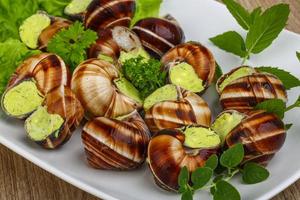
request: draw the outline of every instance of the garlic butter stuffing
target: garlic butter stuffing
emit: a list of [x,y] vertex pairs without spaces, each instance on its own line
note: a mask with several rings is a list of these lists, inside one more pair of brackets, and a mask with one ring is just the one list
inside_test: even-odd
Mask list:
[[[147,162],[156,184],[163,189],[181,193],[184,200],[190,200],[195,192],[200,189],[209,189],[214,199],[241,199],[241,195],[229,181],[236,173],[241,173],[243,182],[247,184],[258,183],[267,179],[270,173],[264,168],[284,144],[287,130],[292,125],[283,123],[284,113],[300,105],[299,98],[294,104],[287,107],[287,90],[300,85],[300,80],[282,69],[267,67],[253,67],[242,65],[217,78],[221,69],[217,65],[212,52],[201,43],[193,41],[185,41],[185,34],[177,21],[170,15],[159,17],[160,0],[119,0],[101,1],[97,0],[47,1],[30,1],[20,0],[3,4],[4,0],[0,4],[7,16],[0,19],[0,68],[2,72],[0,76],[1,107],[5,114],[13,118],[24,119],[25,131],[28,137],[43,148],[54,149],[66,143],[80,124],[84,116],[87,120],[83,127],[81,136],[89,165],[97,169],[114,170],[133,170],[140,167]],[[217,46],[241,57],[246,61],[252,53],[258,53],[267,48],[278,35],[286,23],[289,12],[287,5],[283,4],[276,5],[263,12],[258,8],[251,13],[243,8],[243,15],[238,15],[231,9],[242,8],[233,0],[223,0],[226,5],[238,22],[248,33],[245,41],[237,32],[230,31],[209,39]],[[214,82],[223,111],[213,120],[209,105],[201,96]],[[258,35],[264,39],[256,43]],[[19,10],[14,11],[17,5]],[[263,30],[267,28],[276,30]]]

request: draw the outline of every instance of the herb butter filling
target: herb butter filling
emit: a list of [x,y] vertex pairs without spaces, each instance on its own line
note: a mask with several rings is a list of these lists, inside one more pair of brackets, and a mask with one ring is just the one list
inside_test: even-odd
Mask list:
[[141,103],[143,102],[141,98],[140,97],[139,91],[126,79],[126,78],[122,77],[121,78],[114,80],[114,82],[118,89],[125,95],[131,98],[139,103]]
[[181,87],[187,90],[194,92],[200,92],[204,90],[203,82],[198,76],[195,71],[193,67],[187,63],[184,62],[170,68],[169,76],[170,78],[171,83],[172,83]]
[[150,57],[146,51],[142,48],[139,48],[128,52],[122,51],[120,52],[119,61],[122,64],[124,64],[126,60],[128,60],[134,58],[138,58],[140,56],[146,60],[150,59]]
[[144,109],[147,110],[151,108],[151,107],[157,103],[164,101],[173,100],[177,100],[178,95],[177,93],[177,89],[175,85],[168,84],[156,90],[151,94],[144,100]]
[[239,112],[234,112],[230,113],[226,112],[224,113],[218,117],[212,125],[211,128],[220,136],[222,144],[223,144],[228,133],[240,123],[244,117],[244,116],[238,113]]
[[35,83],[31,80],[26,80],[12,88],[8,92],[4,94],[2,102],[2,105],[6,113],[7,113],[12,116],[20,116],[28,114],[34,111],[37,107],[41,105],[44,99],[42,95],[39,91]]
[[57,133],[56,132],[59,131],[64,122],[63,118],[60,115],[56,114],[49,114],[47,111],[46,107],[44,107],[40,106],[32,115],[30,115],[25,122],[25,128],[27,132],[29,137],[35,141],[41,141],[45,140],[48,136],[54,133],[56,133],[55,136],[58,137]]
[[193,148],[212,148],[217,146],[220,145],[220,137],[213,131],[208,128],[200,127],[189,127],[184,130],[185,138],[184,144],[186,147]]

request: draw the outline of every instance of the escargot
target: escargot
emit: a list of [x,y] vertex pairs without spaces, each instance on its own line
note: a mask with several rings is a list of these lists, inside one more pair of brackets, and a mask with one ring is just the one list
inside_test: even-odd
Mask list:
[[209,126],[211,122],[211,112],[206,102],[199,96],[189,91],[184,90],[177,86],[173,85],[167,85],[160,88],[155,91],[145,99],[144,103],[145,113],[145,121],[149,128],[153,133],[163,129],[172,128],[179,128],[185,125],[199,124],[205,126]]
[[162,57],[161,61],[164,65],[164,69],[168,72],[169,76],[169,81],[174,84],[180,86],[185,89],[198,93],[203,91],[210,85],[214,78],[216,65],[215,60],[211,52],[205,47],[199,43],[195,42],[188,42],[186,43],[180,44],[171,49]]
[[27,59],[16,69],[14,73],[11,77],[9,81],[8,85],[4,93],[3,93],[1,102],[3,110],[6,114],[12,117],[19,118],[25,118],[39,106],[42,104],[45,95],[54,88],[63,85],[69,86],[70,82],[70,75],[68,69],[65,64],[63,60],[58,56],[54,54],[47,53],[43,53],[38,55],[33,56]]
[[89,59],[78,66],[75,70],[72,77],[71,84],[72,89],[75,93],[82,104],[87,113],[87,117],[102,117],[100,116],[108,117],[112,117],[112,118],[128,114],[134,110],[142,107],[141,101],[138,90],[127,80],[123,77],[120,76],[118,68],[114,65],[108,62],[102,60],[96,59]]
[[86,13],[84,19],[85,26],[90,29],[97,31],[97,32],[102,30],[116,26],[122,26],[129,27],[132,18],[135,12],[135,9],[136,5],[135,0],[93,0],[89,5]]
[[79,101],[74,94],[71,89],[67,86],[62,85],[53,89],[46,94],[44,102],[26,119],[25,124],[25,129],[27,133],[28,137],[43,147],[49,149],[53,149],[58,147],[62,145],[68,141],[71,136],[73,131],[78,127],[84,115],[84,111]]
[[220,148],[220,138],[215,132],[206,127],[198,126],[187,126],[180,129],[167,129],[159,131],[150,141],[148,147],[148,156],[147,160],[151,171],[158,186],[164,189],[172,191],[178,191],[179,187],[178,182],[178,178],[181,168],[186,166],[190,173],[199,167],[203,167],[210,156],[219,152]]
[[284,123],[274,114],[261,110],[255,110],[244,113],[232,110],[227,110],[220,114],[216,119],[213,124],[211,128],[220,136],[222,142],[225,147],[230,147],[237,143],[241,143],[244,145],[245,155],[243,163],[250,161],[259,163],[266,166],[278,150],[279,151],[284,143],[286,137],[286,133]]
[[259,103],[265,100],[270,99],[280,99],[286,102],[287,100],[287,96],[285,88],[282,82],[275,76],[271,74],[265,73],[261,73],[253,68],[247,66],[243,66],[233,70],[219,78],[216,85],[217,89],[220,95],[220,103],[224,109],[231,109],[241,111],[248,111],[252,109]]
[[145,160],[147,151],[147,146],[150,139],[150,133],[146,125],[141,117],[135,109],[133,112],[125,116],[116,119],[112,119],[103,117],[98,117],[86,123],[82,132],[82,139],[89,164],[95,168],[103,169],[126,170],[134,169],[142,165]]
[[146,18],[136,22],[132,29],[139,37],[146,51],[153,56],[157,58],[161,57],[170,49],[179,44],[184,42],[185,38],[183,31],[175,20],[169,15],[163,18]]

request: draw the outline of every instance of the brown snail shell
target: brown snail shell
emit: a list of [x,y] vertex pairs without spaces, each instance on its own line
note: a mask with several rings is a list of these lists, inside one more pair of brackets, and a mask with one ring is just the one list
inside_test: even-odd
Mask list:
[[103,117],[94,118],[94,119],[90,121],[83,127],[82,138],[88,162],[92,167],[102,169],[127,170],[136,168],[142,165],[145,160],[147,151],[147,146],[150,139],[150,133],[142,118],[137,111],[134,111],[122,119],[111,119]]
[[180,44],[171,49],[162,57],[161,61],[164,65],[166,71],[169,71],[171,67],[172,67],[182,62],[185,62],[191,65],[200,79],[203,80],[204,87],[208,87],[209,84],[211,84],[214,78],[216,65],[214,57],[210,50],[205,47],[199,43],[195,42],[189,42],[181,44]]
[[112,118],[124,115],[130,113],[134,110],[142,107],[142,105],[129,97],[121,93],[114,84],[114,80],[119,79],[119,70],[112,64],[102,60],[94,59],[89,59],[78,66],[75,70],[72,77],[71,85],[72,89],[75,93],[89,116],[96,117],[102,116],[107,117],[112,117]]
[[141,20],[136,23],[132,29],[139,37],[146,51],[151,55],[157,58],[162,57],[167,51],[175,46],[184,42],[185,38],[183,30],[180,27],[177,22],[174,22],[174,18],[166,17],[164,18],[146,18]]
[[47,28],[43,30],[39,37],[39,49],[44,50],[47,46],[48,43],[55,35],[57,33],[61,30],[65,28],[68,28],[72,23],[72,22],[66,19],[56,17],[51,19],[51,25],[47,27]]
[[[250,75],[239,78],[233,81],[226,86],[220,93],[220,104],[225,110],[229,109],[236,110],[243,112],[251,110],[259,103],[269,99],[280,99],[286,102],[287,100],[287,94],[284,86],[282,82],[275,76],[271,74],[265,73],[255,73]],[[222,83],[218,81],[219,84]]]
[[155,133],[160,130],[172,128],[179,128],[183,126],[188,125],[197,124],[205,126],[210,126],[211,120],[211,112],[209,108],[207,103],[199,96],[189,91],[184,90],[177,86],[178,99],[176,100],[165,101],[157,103],[147,110],[145,114],[145,121],[151,132]]
[[49,149],[53,149],[58,147],[64,144],[69,140],[72,135],[72,133],[79,125],[84,116],[84,112],[83,108],[78,100],[75,95],[69,87],[61,85],[47,93],[43,106],[46,106],[47,110],[49,114],[57,114],[61,116],[64,120],[64,122],[59,131],[59,133],[54,133],[50,135],[42,141],[37,141],[37,143],[45,148]]
[[[246,113],[240,114],[245,116],[240,123],[236,126],[226,135],[225,140],[225,146],[230,147],[237,143],[241,143],[244,145],[245,155],[243,163],[250,161],[252,162],[256,162],[263,165],[267,165],[270,160],[272,159],[276,152],[278,152],[284,143],[285,142],[286,134],[284,123],[274,114],[261,110],[254,110]],[[238,112],[232,110],[224,111],[225,112]]]
[[122,26],[129,27],[130,23],[131,20],[135,12],[135,9],[136,5],[135,0],[93,0],[88,7],[85,16],[84,22],[86,27],[93,30],[97,31],[97,32],[105,29],[114,27],[115,26]]
[[178,176],[182,167],[186,166],[190,172],[193,172],[196,168],[204,166],[207,159],[213,154],[217,154],[219,150],[218,148],[204,149],[191,149],[184,146],[185,136],[180,129],[167,129],[161,131],[155,136],[150,140],[148,147],[148,156],[147,160],[151,171],[158,186],[166,190],[174,191],[178,191],[179,188],[178,183]]

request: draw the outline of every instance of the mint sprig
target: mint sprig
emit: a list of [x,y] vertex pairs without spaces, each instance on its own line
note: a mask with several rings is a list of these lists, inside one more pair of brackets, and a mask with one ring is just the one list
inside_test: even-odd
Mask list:
[[236,20],[241,26],[241,27],[247,31],[247,35],[245,39],[238,33],[234,31],[229,31],[211,38],[210,39],[213,43],[221,49],[234,54],[243,58],[243,64],[249,59],[251,54],[257,54],[261,52],[271,45],[272,43],[278,36],[285,26],[287,22],[290,11],[288,4],[281,4],[275,5],[263,12],[261,8],[259,7],[255,9],[250,13],[243,7],[239,4],[233,0],[223,0],[226,6]]
[[[190,175],[186,166],[182,168],[178,177],[179,193],[181,193],[181,200],[193,200],[193,194],[198,190],[209,190],[212,195],[214,200],[221,200],[225,199],[240,200],[241,197],[238,191],[233,185],[229,183],[230,179],[240,172],[242,173],[242,178],[243,182],[247,184],[251,184],[258,183],[267,179],[270,173],[263,167],[257,164],[253,163],[246,163],[245,167],[241,166],[241,164],[244,159],[244,150],[243,145],[239,143],[224,151],[220,158],[220,163],[217,155],[212,155],[206,162],[205,166],[198,168]],[[221,174],[216,175],[217,165],[226,168]]]

